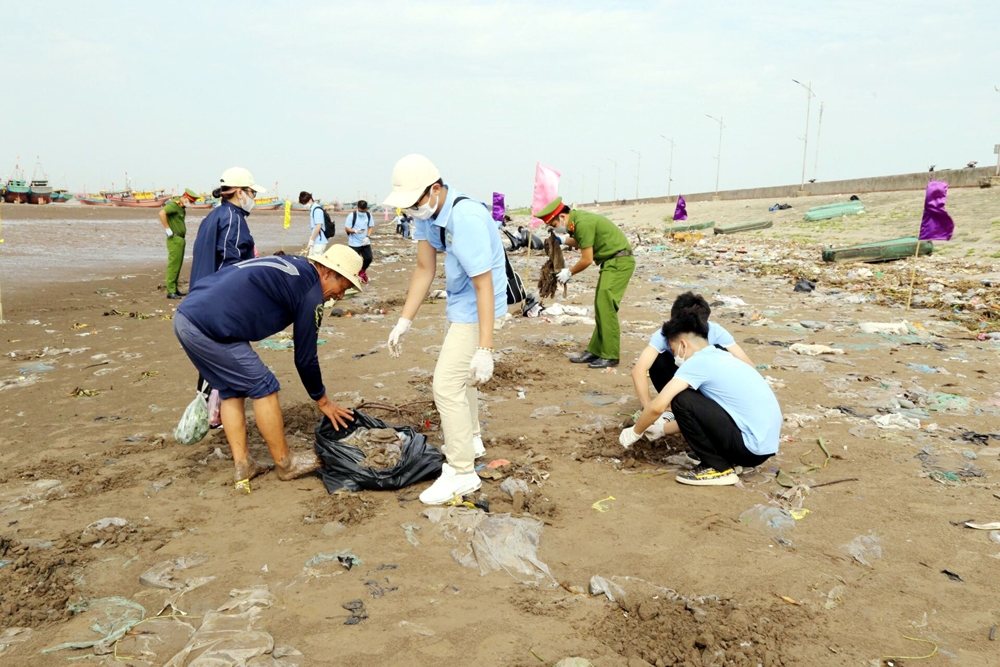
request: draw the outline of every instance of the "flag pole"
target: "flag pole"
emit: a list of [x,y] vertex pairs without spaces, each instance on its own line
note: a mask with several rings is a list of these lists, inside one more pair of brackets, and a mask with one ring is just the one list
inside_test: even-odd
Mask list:
[[907,302],[906,309],[908,311],[910,310],[915,282],[915,277],[921,241],[918,236],[912,269]]
[[[3,317],[2,299],[2,295],[0,295],[0,324],[6,323]],[[0,245],[4,242],[2,235],[2,216],[0,216]]]

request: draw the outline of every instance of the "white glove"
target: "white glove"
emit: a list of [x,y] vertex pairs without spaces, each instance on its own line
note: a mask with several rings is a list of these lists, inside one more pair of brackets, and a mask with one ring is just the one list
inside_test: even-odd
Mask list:
[[658,439],[664,437],[664,433],[666,424],[674,420],[673,412],[666,411],[649,427],[648,427],[644,434],[648,440],[653,441]]
[[619,438],[619,442],[625,449],[629,449],[636,442],[642,437],[642,433],[636,433],[633,427],[629,427],[622,431]]
[[569,268],[565,268],[558,272],[556,277],[558,282],[562,284],[566,284],[572,276],[572,274]]
[[388,346],[391,358],[399,358],[401,351],[400,340],[403,335],[409,331],[412,321],[406,318],[401,317],[391,332],[388,341]]
[[554,234],[559,241],[560,244],[565,245],[568,239],[569,239],[569,235],[567,234]]
[[174,234],[172,230],[168,227],[165,230],[166,237],[169,238],[173,236]]
[[490,350],[482,348],[477,348],[470,362],[470,378],[474,380],[475,384],[483,384],[489,381],[492,376],[494,369],[494,361]]

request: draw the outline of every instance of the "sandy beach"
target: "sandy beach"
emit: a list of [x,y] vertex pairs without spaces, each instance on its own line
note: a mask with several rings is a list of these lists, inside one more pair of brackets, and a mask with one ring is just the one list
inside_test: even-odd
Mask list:
[[[195,373],[172,333],[173,306],[163,292],[164,241],[154,212],[70,206],[4,206],[0,270],[4,319],[0,379],[0,664],[41,667],[88,655],[85,664],[162,665],[187,642],[184,628],[253,587],[265,586],[273,599],[255,612],[253,628],[282,648],[255,665],[465,665],[533,667],[580,655],[599,667],[658,665],[877,665],[886,656],[936,657],[902,664],[997,665],[1000,614],[1000,535],[963,525],[1000,521],[1000,390],[996,382],[999,328],[1000,191],[956,188],[948,197],[957,235],[918,261],[914,309],[904,310],[913,260],[876,265],[828,265],[819,260],[825,246],[916,235],[924,192],[864,195],[866,214],[816,223],[802,222],[802,213],[835,197],[793,198],[791,210],[768,212],[769,200],[691,203],[691,221],[773,220],[771,230],[683,242],[664,236],[672,205],[624,206],[600,209],[624,228],[635,247],[638,266],[621,308],[623,363],[612,372],[590,371],[565,359],[586,345],[591,326],[516,316],[497,336],[496,376],[483,391],[481,417],[488,461],[506,459],[531,492],[517,508],[495,479],[483,479],[491,512],[542,521],[537,557],[552,573],[529,585],[506,573],[465,568],[452,555],[464,550],[427,518],[417,496],[426,484],[391,492],[329,495],[317,476],[283,484],[273,473],[259,479],[250,495],[234,493],[225,437],[217,430],[193,447],[178,445],[171,433],[194,394]],[[617,436],[638,406],[628,371],[679,293],[690,289],[706,295],[716,320],[730,331],[774,388],[785,418],[780,453],[732,488],[689,488],[673,481],[686,447],[674,437],[621,450]],[[340,404],[402,404],[431,399],[430,378],[445,331],[444,300],[424,304],[398,360],[384,348],[415,263],[415,248],[377,218],[369,289],[336,305],[349,315],[324,319],[319,355],[328,391]],[[290,447],[309,450],[319,413],[299,383],[290,351],[258,350],[280,380]],[[42,653],[62,643],[101,639],[91,626],[105,618],[98,609],[66,605],[108,598],[123,599],[164,620],[141,624],[108,652],[89,648]],[[280,214],[253,214],[248,220],[261,254],[302,249],[309,232],[304,215],[283,231]],[[199,562],[175,578],[213,578],[190,590],[149,587],[139,579],[161,563],[180,558]],[[591,308],[597,271],[594,266],[569,283],[568,304]],[[429,411],[371,415],[417,426],[437,445],[442,437]],[[534,286],[543,257],[512,254],[515,268]],[[624,600],[588,594],[595,575],[622,586]],[[813,357],[793,352],[793,343],[824,344],[839,352]],[[363,561],[349,569],[321,557],[346,549]],[[343,605],[361,599],[369,616],[353,626]],[[863,333],[861,323],[896,323],[895,333]],[[202,213],[189,213],[188,256]],[[802,277],[817,283],[813,293],[792,290]],[[254,430],[251,453],[270,460]],[[5,639],[3,628],[27,629]]]

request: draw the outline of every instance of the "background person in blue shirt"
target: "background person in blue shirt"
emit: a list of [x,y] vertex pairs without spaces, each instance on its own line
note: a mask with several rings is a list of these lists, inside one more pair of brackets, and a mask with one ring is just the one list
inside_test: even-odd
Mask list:
[[370,236],[370,229],[374,227],[373,218],[368,209],[368,203],[364,200],[358,200],[357,205],[357,210],[349,214],[345,220],[345,230],[348,235],[348,245],[360,255],[363,261],[363,265],[360,274],[362,283],[367,284],[368,280],[366,270],[370,265],[373,259]]
[[733,485],[739,480],[732,466],[752,467],[760,465],[778,451],[782,417],[780,407],[769,385],[754,368],[730,354],[709,344],[707,323],[696,307],[683,310],[664,325],[663,332],[673,352],[678,369],[674,377],[643,411],[635,425],[622,431],[619,442],[627,449],[663,414],[669,419],[664,428],[666,434],[681,433],[700,462],[696,469],[678,473],[677,482],[692,485]]
[[[634,386],[642,407],[645,408],[650,403],[649,381],[659,393],[673,377],[677,369],[672,352],[661,328],[653,334],[647,346],[636,360],[631,375]],[[671,309],[671,319],[683,310],[693,308],[700,313],[708,324],[708,341],[710,345],[723,347],[746,364],[755,366],[744,351],[736,342],[734,337],[723,327],[717,323],[708,321],[711,313],[711,308],[703,297],[689,291],[678,296]]]
[[315,470],[321,464],[314,452],[290,454],[285,436],[283,419],[278,397],[280,383],[255,352],[249,342],[261,340],[293,325],[295,365],[305,389],[321,410],[336,426],[343,429],[353,413],[327,399],[317,355],[317,335],[322,322],[324,301],[342,297],[346,289],[359,286],[360,258],[346,247],[336,244],[323,255],[306,258],[295,256],[265,257],[243,261],[203,279],[189,294],[174,315],[174,332],[191,361],[221,397],[221,420],[234,459],[237,488],[249,489],[249,480],[269,470],[269,466],[255,462],[248,452],[245,416],[245,398],[252,398],[256,423],[278,469],[279,479],[290,480]]
[[213,192],[213,196],[222,199],[222,203],[201,222],[193,248],[192,267],[189,286],[192,290],[200,280],[227,266],[254,257],[254,240],[247,225],[246,218],[252,211],[257,194],[266,192],[265,188],[257,185],[251,173],[244,168],[234,167],[224,171],[220,180],[220,187]]
[[307,248],[309,256],[316,255],[322,255],[325,251],[329,240],[325,233],[324,226],[325,220],[321,204],[314,200],[312,194],[305,191],[301,191],[298,198],[300,205],[305,206],[309,205],[309,211],[311,230],[311,234]]
[[438,252],[446,252],[445,266],[448,330],[434,371],[433,394],[441,419],[446,460],[440,478],[419,496],[424,504],[439,505],[478,489],[482,485],[474,467],[474,460],[485,453],[480,432],[477,385],[487,382],[493,374],[493,338],[495,321],[507,312],[506,294],[507,284],[503,249],[495,221],[482,203],[465,197],[443,182],[436,167],[423,155],[408,155],[397,162],[393,171],[393,191],[383,205],[403,207],[415,221],[414,238],[418,241],[417,262],[400,318],[389,337],[388,344],[392,357],[400,356],[400,338],[407,332],[435,277]]

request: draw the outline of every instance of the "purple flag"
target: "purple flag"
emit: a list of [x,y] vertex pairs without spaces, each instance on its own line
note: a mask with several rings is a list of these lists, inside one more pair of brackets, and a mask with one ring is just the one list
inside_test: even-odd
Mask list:
[[954,223],[951,217],[945,209],[947,195],[948,183],[941,181],[930,181],[927,187],[923,215],[918,240],[951,240],[954,229]]
[[686,202],[683,197],[684,196],[679,196],[677,202],[675,210],[673,217],[673,220],[678,221],[682,221],[688,218],[686,210]]
[[505,210],[504,194],[495,192],[493,194],[493,211],[492,215],[494,220],[497,222],[503,222]]

